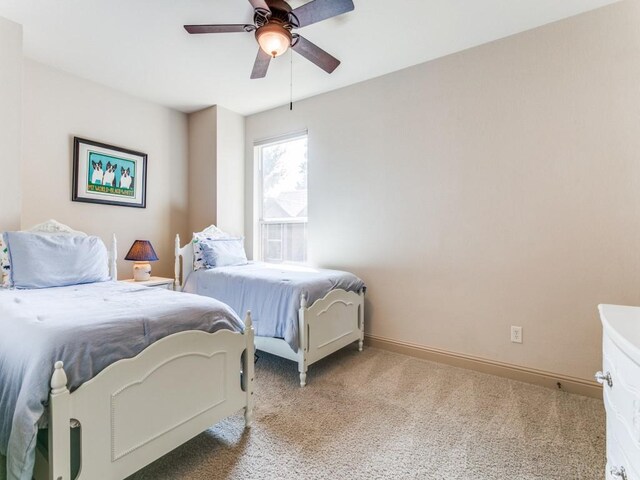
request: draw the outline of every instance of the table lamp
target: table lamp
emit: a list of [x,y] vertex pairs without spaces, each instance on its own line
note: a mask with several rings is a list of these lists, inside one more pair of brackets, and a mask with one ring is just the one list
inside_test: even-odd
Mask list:
[[134,281],[146,281],[150,279],[151,275],[151,266],[149,262],[159,260],[149,240],[136,240],[131,247],[124,260],[134,261],[133,270]]

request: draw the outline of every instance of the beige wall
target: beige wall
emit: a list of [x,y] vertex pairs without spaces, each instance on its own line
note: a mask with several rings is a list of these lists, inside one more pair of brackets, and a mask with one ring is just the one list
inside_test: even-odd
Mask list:
[[[248,117],[246,124],[246,172],[252,172],[252,141],[309,128],[309,240],[312,260],[318,265],[352,270],[367,282],[367,331],[379,336],[589,379],[601,364],[601,331],[596,308],[598,303],[640,304],[640,4],[628,1],[295,104],[292,113],[285,107]],[[523,345],[509,343],[510,325],[524,326]],[[248,174],[246,206],[252,205],[252,182]],[[246,232],[251,240],[251,214],[247,212]]]
[[244,235],[244,177],[245,173],[244,166],[244,128],[245,120],[244,116],[218,106],[217,135],[217,225],[223,230],[236,235]]
[[236,113],[218,106],[214,106],[189,114],[189,226],[192,232],[199,231],[211,224],[215,224],[222,229],[235,235],[243,235],[244,227],[244,117]]
[[[189,161],[189,217],[188,225],[191,232],[200,231],[205,227],[216,222],[216,187],[217,117],[216,107],[214,106],[188,115]],[[182,244],[186,243],[183,238]]]
[[[24,123],[22,181],[23,198],[21,223],[25,228],[52,217],[75,228],[107,239],[115,232],[119,239],[120,278],[131,278],[131,264],[122,260],[135,239],[147,239],[152,242],[160,259],[153,266],[154,275],[173,276],[173,238],[176,233],[187,234],[187,187],[188,183],[187,158],[188,152],[186,115],[118,92],[29,60],[24,60],[24,86],[23,119]],[[71,202],[72,144],[73,135],[148,153],[147,208],[141,209]]]
[[20,173],[21,147],[22,55],[22,26],[0,17],[0,179],[0,229],[17,229],[20,224],[21,192]]

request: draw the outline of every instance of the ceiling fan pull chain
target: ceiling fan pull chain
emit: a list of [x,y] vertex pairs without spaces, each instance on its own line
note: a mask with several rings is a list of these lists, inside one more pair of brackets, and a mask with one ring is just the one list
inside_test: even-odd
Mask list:
[[292,92],[293,86],[292,87],[293,81],[293,63],[292,58],[293,60],[293,54],[291,48],[290,50],[290,111],[292,111],[293,107],[293,96]]

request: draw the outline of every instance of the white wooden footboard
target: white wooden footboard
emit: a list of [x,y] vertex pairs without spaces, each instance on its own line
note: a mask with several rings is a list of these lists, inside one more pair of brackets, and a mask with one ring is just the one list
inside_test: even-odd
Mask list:
[[284,339],[276,338],[255,336],[256,349],[270,353],[297,362],[302,387],[306,386],[306,374],[308,366],[352,343],[357,341],[361,352],[363,348],[364,332],[364,291],[357,293],[334,288],[323,298],[318,300],[308,308],[305,297],[301,298],[301,307],[299,311],[299,345],[297,353],[292,349]]
[[359,341],[361,350],[364,337],[363,333],[361,313],[363,310],[364,294],[335,289],[309,307],[303,304],[299,314],[301,327],[306,326],[306,331],[301,328],[301,345],[307,352],[307,364],[311,364],[355,341]]
[[[244,407],[247,426],[252,421],[254,362],[253,330],[249,314],[245,323],[245,334],[224,330],[211,334],[200,331],[188,331],[175,334],[154,343],[134,358],[116,362],[72,393],[66,389],[67,379],[61,362],[57,362],[51,382],[49,413],[49,438],[48,479],[53,480],[70,480],[70,421],[78,421],[81,429],[81,467],[78,480],[121,480],[228,416]],[[35,473],[42,471],[41,464]]]
[[318,300],[308,308],[304,297],[299,312],[299,326],[300,348],[298,353],[299,357],[299,367],[301,387],[306,384],[306,375],[307,367],[317,361],[356,341],[359,341],[359,349],[362,350],[364,337],[364,292],[356,293],[334,288],[323,298]]

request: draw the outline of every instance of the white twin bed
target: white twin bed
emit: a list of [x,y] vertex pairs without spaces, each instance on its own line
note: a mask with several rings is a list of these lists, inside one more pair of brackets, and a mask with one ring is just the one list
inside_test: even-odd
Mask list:
[[[182,247],[176,236],[176,288],[201,294],[193,295],[115,282],[117,253],[115,235],[108,256],[110,281],[48,288],[0,289],[0,384],[0,443],[8,455],[8,478],[23,480],[122,480],[226,417],[244,408],[246,426],[250,426],[253,414],[254,348],[298,362],[301,387],[305,385],[308,366],[355,341],[362,351],[364,335],[364,285],[359,278],[344,272],[316,271],[312,274],[266,270],[258,265],[193,272],[193,244]],[[261,320],[254,323],[248,311],[244,326],[230,305],[223,303],[216,292],[207,290],[216,283],[226,285],[227,292],[251,299]],[[82,234],[51,220],[31,230],[38,237],[48,233],[70,238]],[[254,325],[266,332],[279,328],[285,333],[254,336]],[[45,441],[39,441],[38,426],[48,429]],[[236,286],[253,284],[255,288],[244,291]],[[284,304],[283,311],[271,307]]]
[[[8,479],[31,479],[31,469],[36,480],[108,479],[121,480],[228,416],[244,408],[246,426],[251,424],[253,408],[254,342],[251,318],[248,313],[244,325],[226,305],[207,298],[113,282],[99,284],[25,290],[0,290],[0,323],[5,340],[0,339],[0,398],[16,399],[10,406],[0,404],[0,408],[13,408],[13,418],[3,418],[9,424]],[[39,409],[45,410],[38,423],[48,420],[48,440],[46,449],[36,444],[35,425],[27,418],[40,413]],[[79,233],[60,228],[60,224],[49,222],[38,227],[36,232]],[[111,278],[116,279],[116,247],[114,238],[109,261]],[[110,344],[137,355],[112,361],[122,353],[103,349]],[[35,354],[52,359],[31,364],[26,352],[31,347]],[[28,345],[20,344],[27,335],[39,335],[45,340]],[[77,451],[72,452],[72,434],[79,431]],[[72,476],[72,457],[78,458],[77,476]],[[106,357],[111,362],[102,369],[94,363]],[[21,368],[10,368],[11,361],[26,368],[22,374],[15,373]],[[94,298],[93,304],[83,305],[83,296]],[[73,300],[66,309],[60,302],[67,297]],[[119,343],[125,337],[135,339],[121,347]],[[194,324],[195,317],[207,319],[205,324]],[[75,360],[69,365],[60,361],[67,357]],[[50,390],[47,396],[46,378],[50,378]],[[33,396],[23,403],[25,393]],[[44,399],[36,394],[43,388]],[[8,410],[0,413],[8,417]]]
[[251,310],[256,331],[255,344],[257,349],[297,362],[301,387],[306,385],[307,371],[310,365],[354,342],[358,342],[359,351],[363,349],[364,331],[364,302],[365,286],[359,278],[345,272],[263,264],[256,262],[233,267],[223,267],[194,271],[194,251],[192,241],[181,247],[180,236],[175,237],[175,286],[180,290],[216,298],[229,305],[236,311]]

